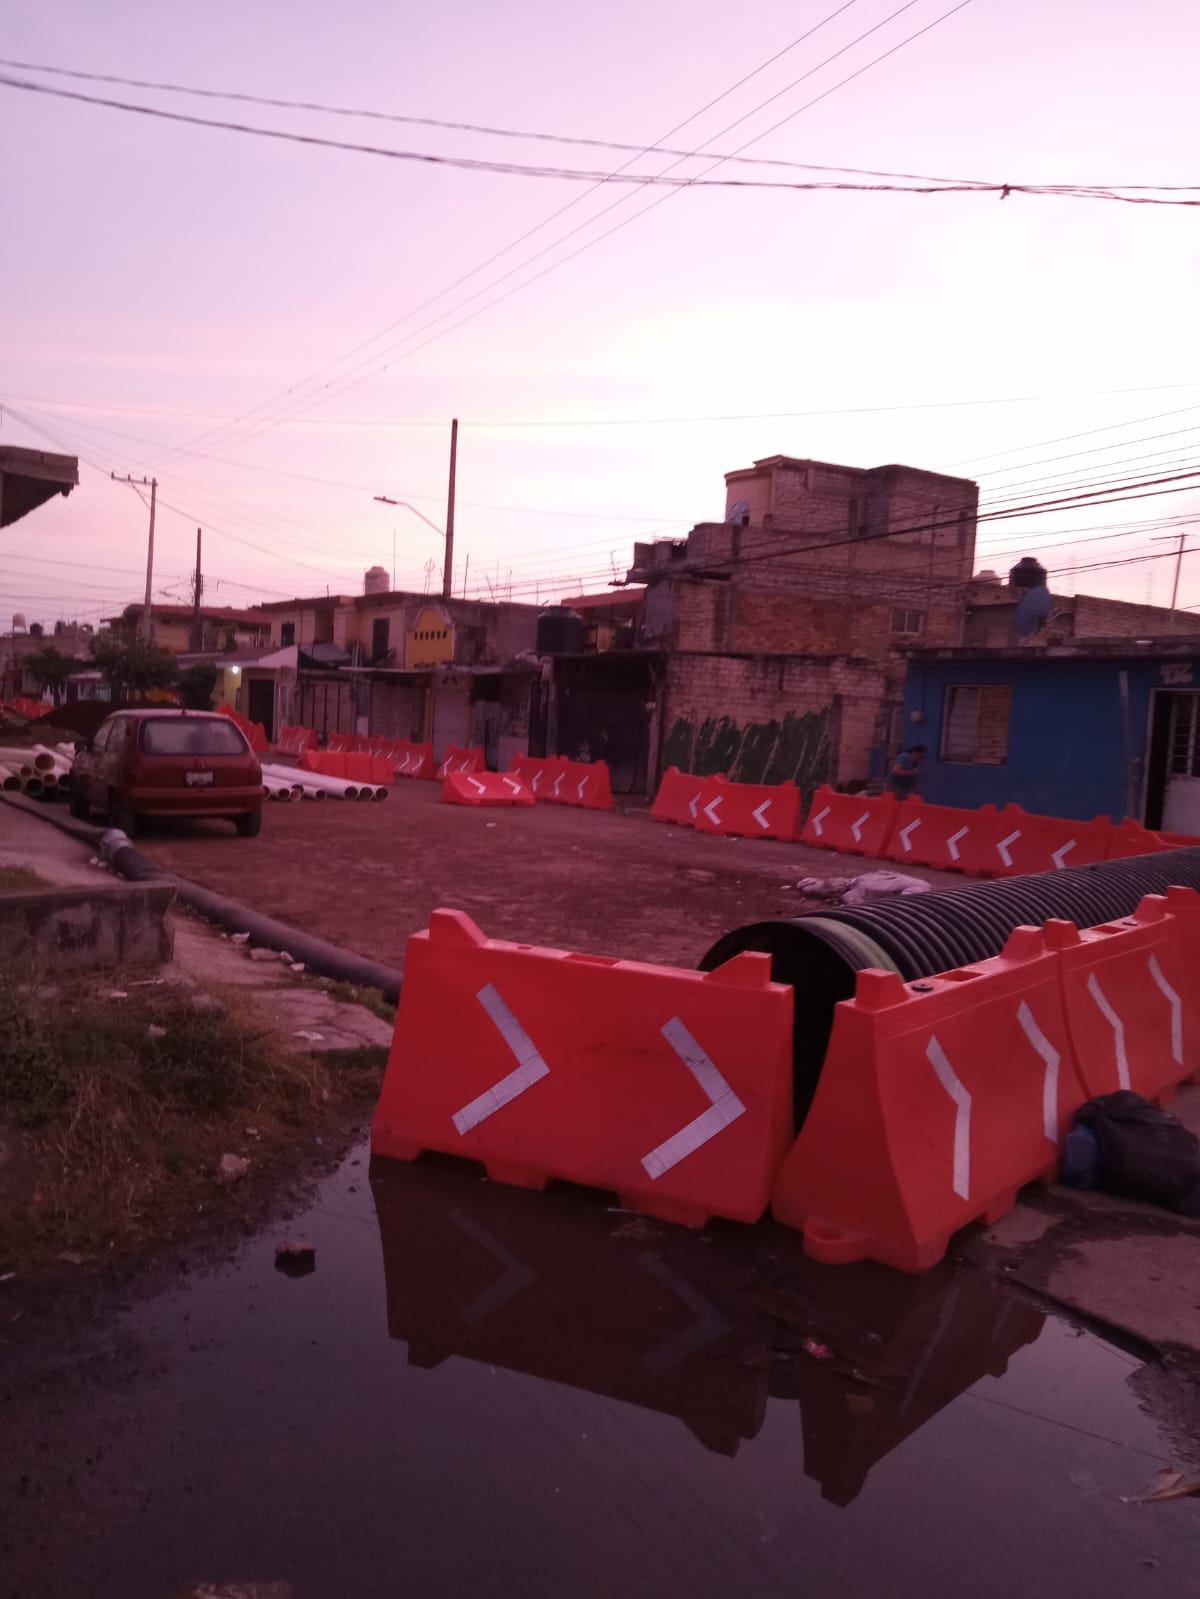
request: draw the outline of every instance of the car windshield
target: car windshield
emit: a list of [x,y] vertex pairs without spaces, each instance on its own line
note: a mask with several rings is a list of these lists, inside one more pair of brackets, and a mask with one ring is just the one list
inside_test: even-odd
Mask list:
[[147,720],[143,723],[141,745],[145,754],[184,756],[238,756],[247,754],[247,746],[241,733],[233,723],[225,719],[205,720],[179,717]]

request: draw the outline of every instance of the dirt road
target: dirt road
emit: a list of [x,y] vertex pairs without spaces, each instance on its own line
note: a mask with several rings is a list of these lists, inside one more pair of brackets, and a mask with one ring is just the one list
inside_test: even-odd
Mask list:
[[[149,833],[138,845],[159,864],[260,910],[390,965],[401,966],[407,938],[440,906],[464,910],[492,937],[693,967],[717,938],[736,925],[766,917],[793,915],[812,906],[793,886],[802,877],[866,871],[868,863],[793,844],[712,837],[652,821],[645,812],[588,812],[557,806],[473,809],[440,803],[440,784],[399,781],[385,803],[272,804],[258,840],[239,840],[225,823],[180,824]],[[944,874],[927,872],[930,882],[955,881]]]

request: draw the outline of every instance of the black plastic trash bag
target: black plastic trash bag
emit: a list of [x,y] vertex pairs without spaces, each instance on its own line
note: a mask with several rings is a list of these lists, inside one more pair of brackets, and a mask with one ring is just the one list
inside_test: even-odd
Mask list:
[[1122,1090],[1092,1099],[1075,1112],[1074,1122],[1090,1129],[1098,1142],[1103,1187],[1109,1192],[1147,1201],[1190,1217],[1200,1217],[1200,1141],[1174,1115],[1132,1091]]

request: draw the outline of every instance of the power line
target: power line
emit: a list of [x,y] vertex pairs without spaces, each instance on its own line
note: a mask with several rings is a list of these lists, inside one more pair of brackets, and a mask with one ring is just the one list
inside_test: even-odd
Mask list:
[[[278,420],[285,416],[295,415],[311,409],[325,398],[346,392],[350,387],[355,387],[372,375],[377,375],[388,369],[395,361],[387,362],[374,373],[358,376],[384,355],[390,355],[402,345],[433,329],[440,323],[508,279],[552,250],[557,248],[622,205],[638,191],[632,190],[620,196],[601,211],[569,231],[484,286],[426,323],[405,335],[393,345],[352,367],[339,378],[328,381],[312,396],[288,410],[284,409],[274,418],[268,415],[260,418],[253,426],[256,431],[271,426]],[[456,330],[522,290],[532,285],[629,224],[680,192],[680,189],[671,189],[655,198],[646,207],[610,227],[600,234],[587,241],[568,254],[550,263],[532,276],[521,281],[494,298],[477,307],[465,316],[436,332],[432,332],[430,338],[396,355],[395,360],[407,359],[418,353],[430,344]],[[835,92],[846,84],[913,42],[960,10],[965,8],[973,0],[960,0],[955,6],[884,52],[826,90],[768,129],[746,141],[734,154],[740,154],[803,112]],[[905,0],[905,3],[824,59],[799,77],[721,130],[704,143],[711,144],[753,116],[839,57],[909,9],[918,0]],[[408,312],[382,332],[365,343],[375,343],[402,322],[409,320],[427,306],[433,303],[473,276],[528,237],[527,233],[512,245],[506,246],[500,252],[456,282]],[[819,22],[788,49],[819,30],[848,8],[848,1]],[[715,160],[707,170],[712,172],[721,162]],[[544,224],[539,224],[530,232],[537,232]],[[337,365],[350,356],[345,356],[332,365]],[[309,379],[297,387],[307,386]],[[669,172],[673,169],[669,167],[665,171]],[[561,210],[554,215],[563,214]]]

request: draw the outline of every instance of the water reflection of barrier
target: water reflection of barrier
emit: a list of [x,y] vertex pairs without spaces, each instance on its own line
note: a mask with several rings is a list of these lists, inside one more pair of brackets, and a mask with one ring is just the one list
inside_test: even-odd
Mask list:
[[[983,1276],[937,1272],[915,1280],[856,1266],[833,1272],[803,1259],[795,1236],[772,1229],[697,1237],[584,1205],[566,1192],[540,1196],[480,1183],[475,1172],[455,1163],[430,1159],[413,1166],[375,1160],[370,1175],[383,1246],[389,1334],[407,1344],[409,1364],[432,1369],[454,1355],[679,1418],[705,1448],[729,1457],[761,1431],[770,1401],[800,1404],[805,1470],[832,1504],[847,1505],[860,1493],[874,1465],[983,1377],[1002,1375],[1014,1353],[1037,1339],[1045,1317]],[[832,1348],[838,1359],[816,1360],[801,1347],[806,1336]]]

